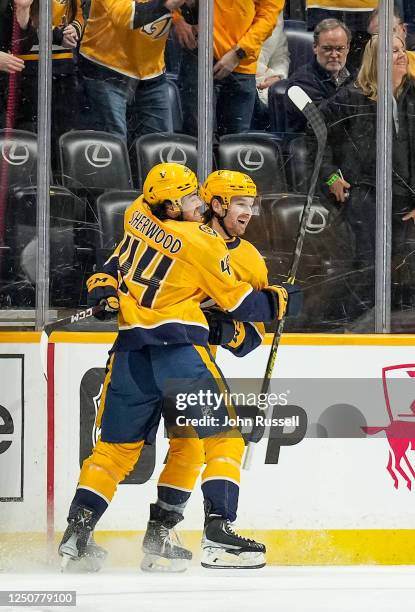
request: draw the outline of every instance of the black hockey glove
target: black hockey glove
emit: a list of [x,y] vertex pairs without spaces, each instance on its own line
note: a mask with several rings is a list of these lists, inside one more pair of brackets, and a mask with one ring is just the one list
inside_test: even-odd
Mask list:
[[299,285],[287,283],[286,282],[279,285],[274,285],[266,287],[266,291],[272,292],[273,295],[276,301],[277,311],[277,319],[280,320],[285,316],[297,316],[301,310],[303,302],[303,293],[301,288]]
[[288,302],[286,310],[286,316],[298,316],[302,309],[304,297],[302,288],[297,284],[292,284],[284,282],[282,285],[286,290],[288,294]]
[[96,314],[95,317],[100,320],[108,319],[118,313],[119,307],[118,290],[117,292],[118,285],[117,281],[110,275],[102,273],[96,273],[87,280],[87,290],[88,288],[87,303],[88,306],[95,306],[99,304],[105,304],[105,311]]
[[208,341],[210,345],[225,345],[232,341],[235,335],[236,328],[235,327],[235,323],[232,316],[216,308],[203,310],[209,326],[209,336]]

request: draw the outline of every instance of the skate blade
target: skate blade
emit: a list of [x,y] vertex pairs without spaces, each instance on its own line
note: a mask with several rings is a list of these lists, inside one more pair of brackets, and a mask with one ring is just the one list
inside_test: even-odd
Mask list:
[[58,553],[60,554],[62,558],[61,560],[60,569],[62,573],[66,572],[70,561],[72,560],[72,557],[70,555],[63,553]]
[[62,555],[61,566],[61,572],[66,573],[95,573],[101,570],[104,563],[102,559],[90,558],[92,557],[73,558],[67,555]]
[[146,553],[140,565],[142,571],[158,573],[180,573],[186,571],[190,562],[186,559],[169,559],[153,554]]
[[207,547],[202,549],[202,556],[201,563],[202,567],[210,569],[260,569],[266,565],[266,561],[264,553],[252,552],[240,552],[242,553],[229,552],[225,549],[213,547]]

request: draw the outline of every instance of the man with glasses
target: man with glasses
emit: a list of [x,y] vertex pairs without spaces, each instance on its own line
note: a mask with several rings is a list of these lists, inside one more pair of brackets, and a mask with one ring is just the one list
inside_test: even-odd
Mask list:
[[334,18],[344,23],[350,29],[352,36],[347,63],[350,72],[357,73],[361,62],[362,54],[369,36],[366,30],[366,26],[368,18],[372,10],[377,8],[378,4],[378,0],[335,0],[306,0],[307,29],[311,31],[323,20]]
[[[287,89],[294,85],[300,86],[309,96],[314,103],[318,104],[334,95],[340,87],[351,80],[350,74],[346,67],[346,63],[350,47],[351,33],[347,26],[336,19],[324,19],[317,25],[314,31],[314,41],[313,46],[315,57],[313,61],[296,71],[289,79]],[[285,102],[287,115],[288,131],[300,133],[305,132],[306,122],[303,114],[299,112],[286,94]]]

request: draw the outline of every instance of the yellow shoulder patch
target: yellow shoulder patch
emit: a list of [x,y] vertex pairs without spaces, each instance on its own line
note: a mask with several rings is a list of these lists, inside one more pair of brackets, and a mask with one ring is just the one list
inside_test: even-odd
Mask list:
[[210,226],[202,224],[203,225],[199,225],[199,229],[205,233],[212,236],[216,237],[218,236],[217,232],[210,227]]

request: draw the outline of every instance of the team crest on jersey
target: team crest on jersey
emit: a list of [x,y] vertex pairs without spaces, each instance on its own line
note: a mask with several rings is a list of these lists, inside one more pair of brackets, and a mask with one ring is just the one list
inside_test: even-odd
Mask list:
[[199,229],[205,233],[209,235],[217,237],[218,236],[217,232],[210,227],[210,226],[202,224],[203,225],[199,225]]
[[224,273],[231,275],[230,264],[230,256],[228,253],[220,262],[221,272]]
[[158,39],[163,37],[168,34],[171,27],[172,22],[172,18],[171,14],[164,15],[152,23],[142,26],[141,31],[148,36],[153,39]]

